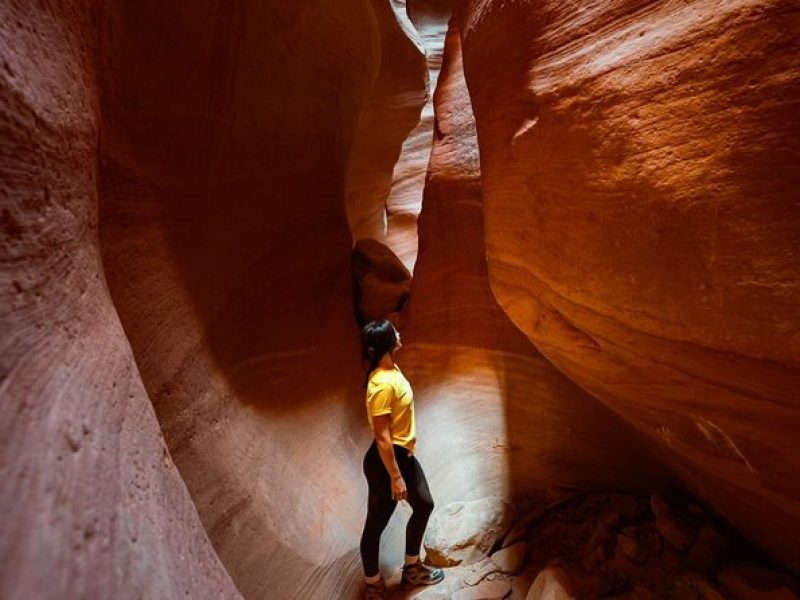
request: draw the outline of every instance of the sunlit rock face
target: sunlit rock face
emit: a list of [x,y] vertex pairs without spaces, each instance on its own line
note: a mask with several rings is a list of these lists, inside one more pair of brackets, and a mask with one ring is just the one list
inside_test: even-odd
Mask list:
[[[437,126],[429,165],[423,134],[402,141],[420,117],[427,68],[419,41],[441,36],[449,2],[311,1],[106,2],[88,14],[84,2],[37,3],[0,2],[2,20],[0,316],[0,476],[0,598],[356,598],[361,584],[357,545],[367,507],[361,460],[368,444],[350,268],[352,241],[384,218],[379,232],[406,264],[413,264],[421,168],[427,171],[418,263],[409,302],[399,317],[405,345],[398,359],[416,391],[420,454],[437,504],[488,497],[507,498],[549,485],[651,489],[667,481],[643,436],[696,492],[787,563],[796,564],[796,446],[797,332],[797,176],[796,9],[788,3],[605,4],[459,1],[435,100]],[[383,565],[398,567],[406,514],[402,508],[384,536]]]
[[474,119],[462,71],[460,39],[457,25],[452,22],[446,40],[444,61],[434,99],[436,122],[433,146],[420,218],[420,249],[408,309],[403,316],[403,347],[399,362],[414,386],[419,426],[418,454],[427,474],[437,504],[488,497],[513,498],[532,489],[554,486],[649,488],[665,482],[662,473],[631,428],[553,367],[512,323],[496,303],[489,287],[483,236],[482,194]]
[[[373,0],[377,21],[379,51],[373,57],[374,81],[358,118],[357,125],[348,159],[345,195],[348,218],[354,241],[368,238],[386,242],[388,224],[387,199],[393,185],[393,170],[408,134],[420,120],[420,111],[428,100],[428,76],[424,43],[408,16],[404,0]],[[427,151],[430,152],[430,134],[427,140]],[[416,233],[413,227],[414,248],[416,246]]]
[[375,239],[387,245],[400,259],[409,271],[413,271],[417,253],[417,217],[421,209],[423,190],[431,148],[433,128],[433,107],[432,94],[440,70],[446,26],[451,10],[450,0],[374,0],[380,24],[383,53],[369,98],[359,117],[348,163],[346,183],[346,202],[348,218],[354,242],[363,239]]
[[452,0],[409,0],[406,7],[408,15],[419,35],[425,51],[429,94],[418,118],[417,124],[404,141],[401,152],[394,167],[390,191],[385,201],[386,221],[386,242],[399,257],[409,270],[413,271],[417,255],[418,240],[417,233],[417,218],[421,209],[427,170],[431,152],[434,120],[433,92],[436,87],[441,66],[447,23],[451,13]]
[[800,383],[800,244],[798,146],[800,127],[800,9],[791,1],[593,2],[460,0],[456,8],[463,35],[465,69],[477,121],[485,205],[486,241],[492,290],[509,317],[555,365],[646,435],[688,486],[753,539],[796,570],[800,564],[800,493],[796,444],[800,423],[797,400]]
[[24,3],[0,2],[2,69],[0,73],[0,174],[2,237],[0,244],[0,461],[0,598],[236,598],[240,596],[213,550],[159,430],[159,426],[106,286],[97,239],[96,155],[99,124],[99,107],[89,18],[82,2],[45,2],[34,11]]

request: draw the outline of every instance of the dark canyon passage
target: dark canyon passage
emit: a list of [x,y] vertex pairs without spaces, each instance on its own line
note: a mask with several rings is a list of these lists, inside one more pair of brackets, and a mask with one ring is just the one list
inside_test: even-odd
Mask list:
[[[356,598],[361,585],[358,547],[367,496],[360,463],[368,442],[350,269],[352,243],[369,237],[386,244],[413,270],[410,298],[399,316],[405,343],[399,360],[414,387],[420,428],[418,450],[439,508],[460,499],[515,498],[550,486],[638,491],[678,487],[693,494],[789,571],[800,570],[799,435],[800,323],[800,8],[788,0],[662,1],[439,0],[171,1],[0,0],[3,63],[0,81],[2,204],[0,490],[0,597]],[[384,537],[386,567],[401,560],[404,511],[398,511]]]

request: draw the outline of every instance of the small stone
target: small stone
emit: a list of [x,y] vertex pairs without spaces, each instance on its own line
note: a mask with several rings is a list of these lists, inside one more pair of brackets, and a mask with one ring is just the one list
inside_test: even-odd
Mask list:
[[651,495],[651,507],[652,511],[656,516],[656,528],[663,539],[669,543],[672,547],[681,552],[688,550],[694,540],[694,536],[692,531],[684,521],[677,517],[667,503],[657,494]]
[[498,568],[496,564],[492,560],[487,558],[481,563],[474,565],[475,569],[474,572],[468,575],[464,579],[465,583],[470,586],[476,586],[485,578],[492,573],[496,572]]
[[655,600],[655,597],[651,591],[643,586],[637,585],[631,592],[627,599],[632,600]]
[[798,600],[798,596],[792,592],[787,583],[786,574],[751,563],[743,563],[724,570],[718,576],[718,580],[723,584],[736,600]]
[[724,600],[724,596],[720,592],[707,582],[702,581],[698,581],[695,585],[696,588],[701,600]]
[[492,562],[504,573],[515,575],[522,571],[527,551],[527,543],[522,541],[494,553],[491,557]]
[[705,524],[702,527],[695,541],[692,546],[688,556],[688,566],[694,570],[704,572],[712,572],[718,570],[726,561],[731,553],[731,547],[729,542],[713,525]]
[[703,508],[699,505],[695,503],[690,502],[687,506],[686,511],[690,514],[696,516],[702,516],[705,512]]
[[433,515],[427,529],[424,541],[427,559],[433,565],[442,567],[471,564],[479,561],[488,555],[491,550],[506,534],[514,521],[514,510],[507,502],[497,497],[488,497],[475,501],[451,503]]
[[634,562],[637,562],[639,557],[639,545],[636,539],[627,535],[619,534],[617,537],[618,544],[623,554],[629,559]]
[[494,581],[485,581],[475,587],[465,588],[456,592],[452,597],[452,600],[504,600],[511,592],[511,584],[506,580],[499,579]]
[[576,600],[572,594],[570,582],[564,570],[560,567],[548,567],[540,572],[537,576],[527,594],[526,600]]
[[646,508],[646,504],[640,497],[629,494],[613,494],[611,497],[611,502],[609,507],[609,511],[616,515],[616,522],[629,523],[638,520],[645,512]]
[[517,523],[505,537],[501,546],[502,548],[506,548],[525,538],[528,529],[523,521]]

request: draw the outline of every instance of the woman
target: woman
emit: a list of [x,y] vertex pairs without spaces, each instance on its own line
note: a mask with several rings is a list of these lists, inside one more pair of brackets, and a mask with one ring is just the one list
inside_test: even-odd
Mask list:
[[394,361],[395,352],[401,347],[400,335],[389,320],[371,322],[364,327],[361,338],[364,357],[369,363],[366,379],[366,402],[368,422],[374,434],[374,440],[365,456],[363,465],[369,488],[368,512],[360,546],[361,555],[365,574],[367,600],[386,599],[386,588],[378,567],[380,538],[399,500],[407,500],[413,510],[406,529],[406,554],[401,581],[405,587],[436,584],[444,578],[443,570],[424,566],[419,559],[420,546],[428,520],[434,505],[423,470],[414,455],[416,436],[413,395],[410,385]]

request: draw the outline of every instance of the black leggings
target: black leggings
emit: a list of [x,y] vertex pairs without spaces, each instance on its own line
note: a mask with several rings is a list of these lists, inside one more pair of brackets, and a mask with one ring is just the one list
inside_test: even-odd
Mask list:
[[[363,466],[369,488],[368,511],[360,545],[360,549],[365,576],[371,577],[379,573],[379,555],[380,537],[396,507],[397,502],[392,498],[391,479],[378,451],[377,445],[374,441],[364,457]],[[426,526],[434,505],[424,473],[418,461],[405,448],[393,445],[398,466],[407,488],[407,500],[413,510],[406,529],[406,555],[418,555]]]

